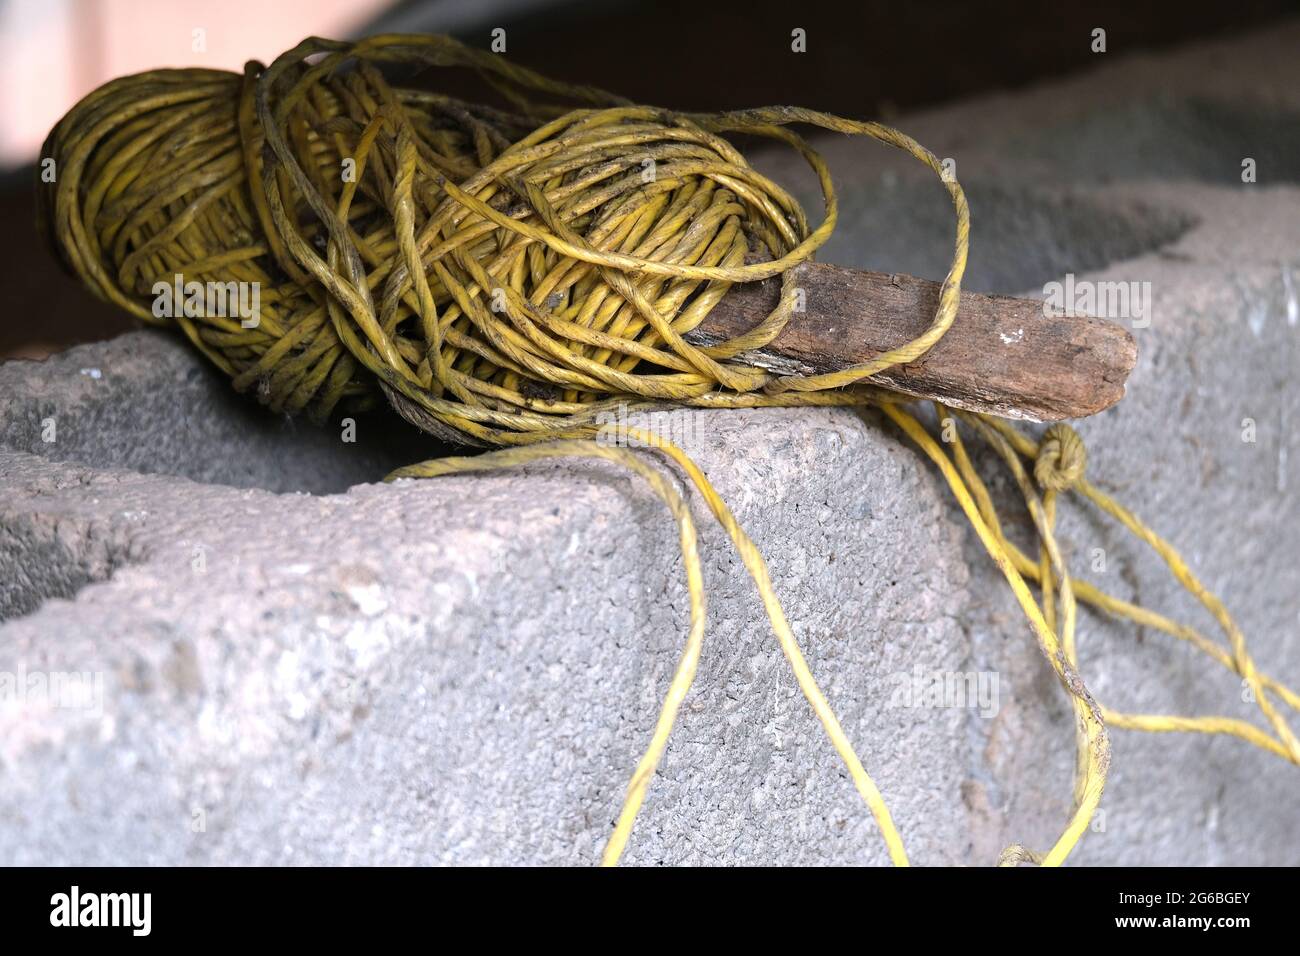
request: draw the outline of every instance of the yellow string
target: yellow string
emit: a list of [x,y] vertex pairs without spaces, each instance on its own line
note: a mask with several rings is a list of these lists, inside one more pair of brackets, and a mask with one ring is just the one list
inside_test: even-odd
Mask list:
[[[503,450],[474,457],[437,459],[399,469],[389,476],[390,480],[406,477],[432,477],[523,465],[546,457],[585,456],[604,458],[629,468],[646,480],[683,524],[682,551],[690,582],[691,631],[685,654],[670,684],[651,743],[633,775],[619,820],[603,854],[603,865],[615,865],[622,854],[649,781],[665,749],[676,715],[693,679],[702,646],[705,595],[699,583],[699,563],[693,526],[689,526],[689,512],[664,477],[628,450],[607,447],[598,441],[558,441],[524,448]],[[626,438],[660,450],[681,468],[732,541],[756,585],[778,641],[802,691],[880,827],[893,862],[900,866],[908,863],[904,847],[877,787],[866,771],[811,672],[777,598],[764,559],[698,466],[677,446],[638,428],[627,428]]]

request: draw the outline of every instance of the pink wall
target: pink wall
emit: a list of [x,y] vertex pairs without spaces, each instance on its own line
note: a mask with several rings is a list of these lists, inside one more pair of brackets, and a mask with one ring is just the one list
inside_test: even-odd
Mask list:
[[96,86],[115,76],[166,66],[205,66],[239,71],[250,58],[266,62],[308,35],[344,36],[360,28],[389,5],[389,0],[6,0],[0,3],[0,168],[32,162],[48,130],[76,100]]

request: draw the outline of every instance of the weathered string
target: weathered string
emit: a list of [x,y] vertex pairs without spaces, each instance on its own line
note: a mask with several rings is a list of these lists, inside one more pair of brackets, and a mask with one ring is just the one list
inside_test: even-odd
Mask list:
[[[1037,443],[1000,419],[936,407],[945,429],[942,443],[870,377],[926,354],[955,321],[969,242],[969,211],[960,185],[924,147],[890,127],[789,107],[693,115],[640,106],[598,89],[558,82],[441,36],[378,36],[352,44],[311,38],[265,67],[251,62],[242,76],[212,70],[164,70],[113,81],[83,99],[52,132],[43,154],[56,160],[57,180],[43,192],[45,227],[68,266],[95,292],[152,325],[176,326],[220,369],[274,410],[321,418],[386,402],[426,431],[467,444],[507,447],[477,456],[439,459],[397,470],[390,478],[459,474],[585,455],[628,467],[666,504],[678,523],[690,605],[690,633],[645,754],[636,769],[602,861],[619,861],[703,652],[705,599],[691,508],[651,458],[602,441],[601,416],[669,404],[702,408],[876,405],[934,462],[1017,599],[1075,711],[1077,757],[1073,810],[1056,844],[1044,853],[1013,844],[999,862],[1061,863],[1085,831],[1102,795],[1110,758],[1106,726],[1233,735],[1299,764],[1300,745],[1273,699],[1300,710],[1298,695],[1257,670],[1234,621],[1167,543],[1083,477],[1087,457],[1077,432],[1057,424]],[[745,364],[743,354],[771,342],[797,314],[792,269],[813,256],[836,228],[838,203],[827,165],[790,124],[865,136],[911,154],[939,176],[954,205],[954,255],[931,324],[922,335],[861,365],[825,375],[779,375]],[[1080,678],[1076,639],[1078,601],[1187,641],[1242,677],[1273,733],[1232,718],[1120,714],[1098,705]],[[1081,494],[1153,548],[1226,633],[1227,650],[1193,629],[1073,579],[1054,535],[1059,497]],[[787,622],[763,559],[699,468],[680,448],[646,432],[628,428],[622,435],[656,450],[686,476],[741,555],[797,681],[882,832],[893,862],[908,860],[889,810],[820,689]],[[1020,488],[1039,541],[1037,561],[1009,542],[955,423],[959,420],[996,451]],[[790,193],[749,166],[727,134],[773,139],[802,155],[822,188],[825,216],[814,228]],[[779,275],[784,279],[779,305],[752,330],[710,347],[687,338],[732,285]],[[381,67],[394,62],[475,69],[510,105],[501,110],[389,84]],[[158,314],[155,287],[174,278],[261,289],[257,322],[207,311]]]

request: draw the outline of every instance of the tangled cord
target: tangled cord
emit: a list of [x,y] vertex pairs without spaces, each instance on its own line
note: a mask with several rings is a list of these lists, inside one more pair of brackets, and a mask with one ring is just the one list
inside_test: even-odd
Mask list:
[[[266,67],[250,62],[243,75],[209,70],[163,70],[115,80],[88,95],[54,128],[43,154],[56,160],[57,180],[42,192],[44,226],[67,265],[96,293],[152,325],[176,326],[242,390],[252,390],[270,409],[314,417],[386,403],[424,430],[461,443],[508,447],[472,457],[443,458],[399,469],[389,479],[478,472],[558,457],[593,456],[629,468],[663,500],[678,523],[690,605],[690,632],[650,742],[634,774],[602,861],[619,861],[703,650],[705,597],[692,512],[670,480],[645,457],[598,440],[601,414],[671,404],[703,408],[876,405],[936,464],[1018,601],[1072,704],[1077,722],[1074,808],[1060,838],[1043,854],[1014,844],[998,862],[1059,864],[1077,843],[1100,801],[1110,758],[1106,727],[1231,734],[1300,764],[1300,744],[1269,695],[1298,710],[1297,694],[1257,671],[1234,621],[1167,543],[1084,478],[1087,451],[1069,426],[1053,425],[1038,444],[1001,419],[936,407],[951,455],[871,375],[922,356],[955,320],[969,241],[969,213],[962,189],[927,149],[892,128],[789,107],[694,115],[640,106],[598,89],[554,81],[446,37],[392,35],[346,43],[310,38]],[[957,214],[954,253],[932,323],[921,336],[864,364],[821,376],[776,375],[736,359],[772,341],[796,314],[792,268],[812,257],[836,227],[838,202],[823,158],[787,126],[797,123],[871,138],[913,155],[940,176]],[[1187,641],[1243,678],[1273,733],[1240,719],[1117,714],[1096,703],[1079,676],[1076,648],[1077,600]],[[1228,650],[1197,631],[1072,578],[1054,536],[1057,497],[1071,492],[1088,499],[1153,548],[1225,632]],[[764,560],[694,461],[662,437],[631,428],[625,436],[660,451],[687,476],[742,557],[797,681],[872,813],[895,864],[908,859],[888,809],[812,675],[778,601]],[[1036,561],[1010,542],[955,425],[959,419],[999,454],[1020,488],[1040,541]],[[814,229],[788,192],[751,168],[724,133],[773,139],[795,149],[813,169],[823,193],[826,215]],[[229,315],[154,314],[152,289],[176,277],[221,284],[255,283],[261,294],[258,321],[251,325]],[[753,329],[711,347],[686,340],[733,283],[783,276],[780,304]],[[380,65],[471,67],[510,104],[499,110],[388,83]]]

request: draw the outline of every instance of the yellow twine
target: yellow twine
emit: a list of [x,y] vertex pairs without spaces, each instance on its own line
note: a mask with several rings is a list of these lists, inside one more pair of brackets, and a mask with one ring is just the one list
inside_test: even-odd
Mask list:
[[[1229,734],[1300,764],[1300,745],[1270,696],[1300,710],[1298,695],[1257,670],[1234,621],[1166,542],[1084,478],[1086,451],[1076,431],[1056,424],[1038,444],[1004,421],[936,406],[941,421],[954,421],[950,453],[871,376],[926,354],[955,321],[969,242],[969,212],[962,189],[927,149],[891,127],[790,107],[692,115],[636,105],[595,88],[560,83],[443,36],[391,36],[346,43],[310,38],[266,67],[250,62],[242,76],[213,70],[163,70],[115,80],[90,94],[56,126],[44,152],[56,160],[57,181],[43,192],[43,224],[65,261],[95,293],[152,325],[177,326],[216,366],[274,410],[326,416],[373,406],[380,397],[425,430],[469,444],[515,446],[473,457],[444,458],[399,469],[389,479],[478,472],[556,457],[588,456],[616,463],[644,479],[677,520],[690,604],[690,632],[647,748],[633,775],[602,863],[619,862],[704,648],[705,601],[695,528],[688,504],[648,458],[600,441],[600,415],[622,405],[630,412],[664,402],[700,408],[877,405],[937,466],[1028,618],[1040,647],[1070,698],[1077,724],[1074,807],[1057,843],[1043,853],[1013,844],[998,858],[1001,864],[1062,862],[1086,830],[1103,792],[1110,756],[1106,725],[1153,731]],[[825,375],[781,376],[744,364],[737,356],[771,342],[795,316],[793,270],[826,242],[838,221],[837,198],[823,158],[786,126],[796,123],[874,139],[911,154],[939,175],[953,203],[957,223],[953,257],[931,325],[921,336],[862,365]],[[1097,704],[1080,678],[1076,644],[1077,601],[1189,642],[1248,684],[1272,732],[1232,718],[1118,714]],[[1081,494],[1153,548],[1226,633],[1227,650],[1197,631],[1072,578],[1054,536],[1058,496]],[[685,474],[739,552],[798,684],[872,814],[895,864],[907,864],[906,851],[883,799],[815,680],[780,606],[764,560],[701,471],[682,449],[632,428],[625,436],[660,451]],[[1037,561],[1012,544],[954,426],[958,418],[996,450],[1016,480],[1040,541]],[[800,153],[824,192],[825,217],[814,229],[787,191],[752,169],[725,136],[736,132],[776,140]],[[685,339],[733,284],[782,275],[781,302],[756,328],[712,347],[695,346]],[[258,322],[207,312],[156,315],[151,290],[177,276],[203,283],[254,284],[261,290]],[[389,84],[378,67],[394,62],[474,68],[511,105],[498,110]]]

